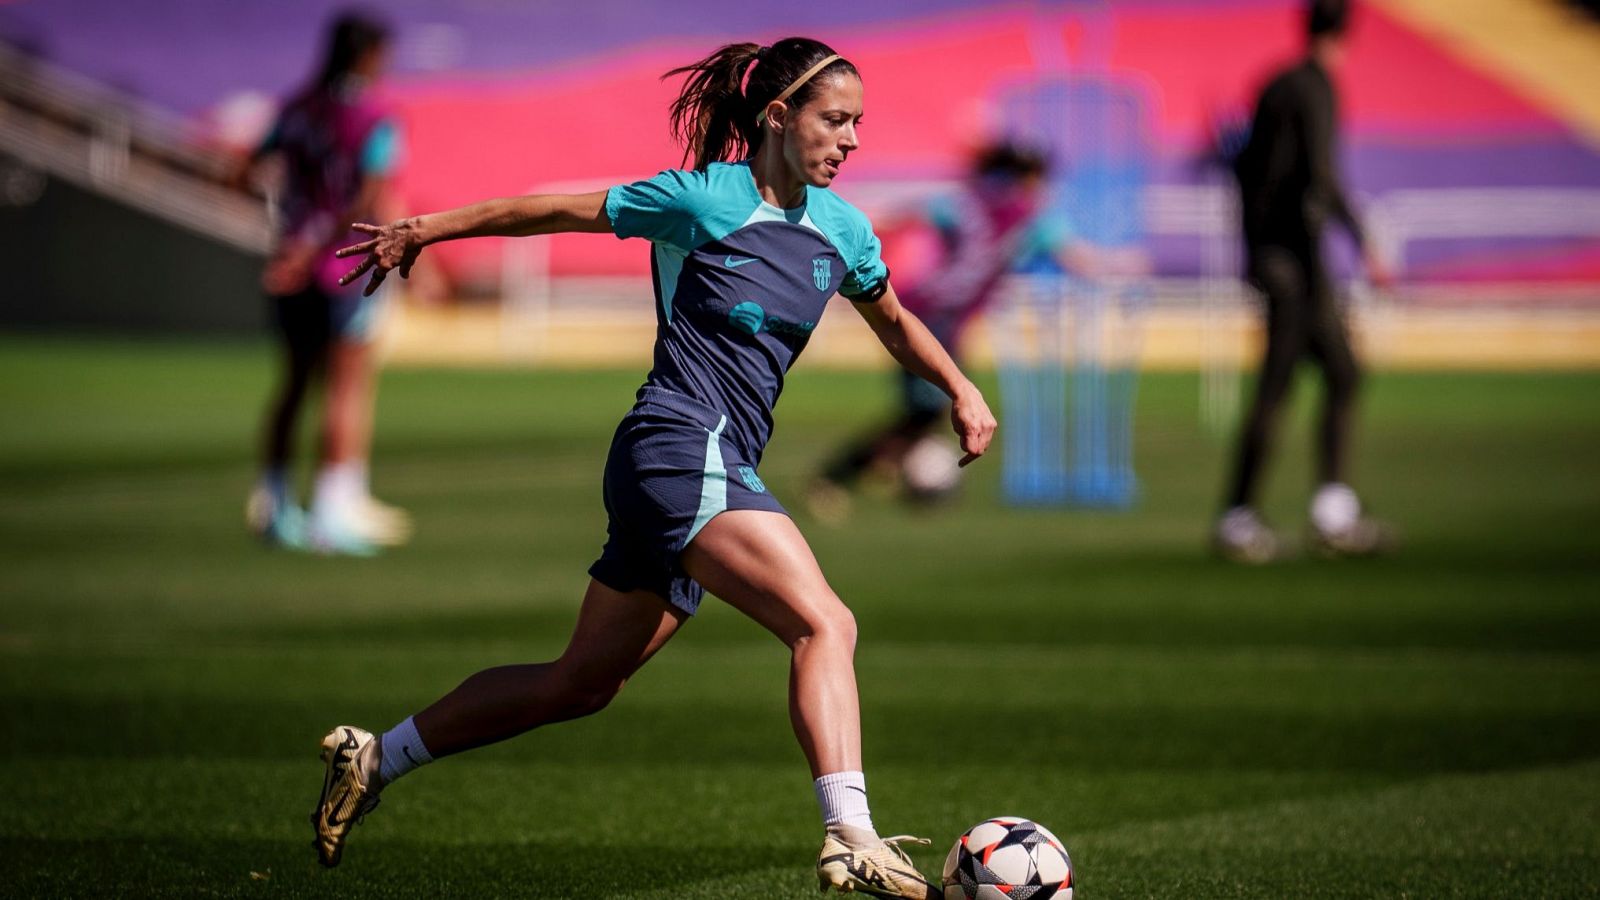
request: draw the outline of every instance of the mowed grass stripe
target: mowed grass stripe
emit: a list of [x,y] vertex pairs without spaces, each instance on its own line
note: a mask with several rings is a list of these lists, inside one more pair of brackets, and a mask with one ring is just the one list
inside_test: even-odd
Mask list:
[[[1079,707],[1178,709],[1410,712],[1444,709],[1466,712],[1529,711],[1565,712],[1600,711],[1600,692],[1593,691],[1600,665],[1583,655],[1493,651],[1176,648],[1101,646],[1047,650],[1031,645],[1003,652],[971,653],[969,645],[884,643],[860,652],[856,667],[873,700],[889,705],[988,703],[1006,709],[1044,709],[1067,702]],[[283,700],[305,697],[330,680],[348,684],[352,700],[375,701],[424,690],[469,668],[556,652],[561,642],[547,638],[535,649],[508,640],[465,648],[440,642],[377,645],[352,642],[337,654],[310,653],[278,644],[229,644],[191,647],[66,645],[12,646],[0,660],[0,699],[34,696],[43,691],[56,698],[143,699],[153,694],[187,698]],[[714,644],[687,637],[668,647],[633,681],[618,702],[668,705],[723,700],[764,704],[786,690],[787,654],[776,643]]]
[[[1578,758],[1600,751],[1600,695],[1591,690],[1597,669],[1582,659],[1482,654],[1174,652],[1099,648],[1086,653],[1029,651],[962,658],[958,648],[884,647],[864,653],[858,669],[873,760],[888,763],[958,763],[972,755],[1010,765],[1143,766],[1288,769],[1313,767],[1400,772],[1488,768]],[[72,654],[11,654],[3,671],[12,685],[56,684],[50,691],[24,687],[0,693],[0,720],[16,737],[5,749],[11,755],[186,756],[200,736],[214,753],[271,757],[299,744],[297,723],[320,715],[372,724],[396,720],[477,667],[525,659],[508,646],[480,658],[459,652],[375,652],[358,646],[349,657],[219,650],[160,658]],[[662,740],[696,758],[735,761],[796,759],[784,711],[786,667],[779,647],[684,647],[664,652],[605,716],[552,729],[484,753],[560,760],[649,761]],[[950,722],[978,718],[956,743],[945,738]],[[329,700],[321,692],[328,683],[358,686]],[[107,730],[122,736],[113,746],[94,740]]]
[[[327,560],[266,552],[242,537],[239,518],[270,358],[264,347],[0,338],[0,411],[20,425],[0,436],[0,884],[17,895],[797,897],[815,895],[816,809],[784,708],[786,653],[770,636],[714,601],[605,713],[434,766],[395,789],[335,873],[315,870],[304,818],[320,778],[314,743],[335,720],[385,726],[484,665],[549,657],[561,648],[604,526],[597,481],[607,442],[640,372],[400,371],[384,379],[375,473],[379,493],[417,513],[415,544],[376,561]],[[999,465],[974,466],[961,499],[937,515],[906,511],[881,493],[865,494],[845,528],[823,528],[796,511],[834,586],[857,611],[869,781],[880,826],[936,838],[916,859],[935,870],[954,834],[989,814],[1030,814],[1068,839],[1088,897],[1595,896],[1600,863],[1593,833],[1600,713],[1600,374],[1379,373],[1367,391],[1356,481],[1409,538],[1404,555],[1364,565],[1302,560],[1258,571],[1218,566],[1203,551],[1228,448],[1198,428],[1193,377],[1150,374],[1139,386],[1138,462],[1144,497],[1129,514],[1011,510],[997,503]],[[890,408],[885,375],[807,371],[803,362],[786,391],[762,477],[793,508],[818,458]],[[1267,511],[1292,534],[1302,526],[1312,412],[1308,378],[1281,437]]]
[[[503,766],[475,763],[437,768],[360,829],[362,854],[335,873],[319,872],[305,860],[296,835],[303,812],[283,797],[304,786],[304,766],[254,766],[267,777],[238,786],[235,760],[204,763],[110,766],[84,787],[102,789],[113,780],[140,782],[164,802],[57,819],[51,828],[0,840],[25,885],[58,888],[82,880],[83,870],[114,864],[122,884],[173,891],[173,876],[193,876],[225,893],[243,890],[251,872],[271,873],[272,890],[319,896],[366,889],[407,897],[418,884],[504,892],[518,896],[573,896],[584,882],[606,887],[601,896],[661,896],[658,888],[632,895],[637,883],[677,878],[680,896],[695,896],[692,886],[746,891],[757,897],[799,896],[808,829],[793,824],[810,806],[802,784],[776,792],[762,786],[785,780],[782,767]],[[948,789],[992,783],[984,800],[1020,815],[1064,814],[1064,796],[1092,809],[1120,808],[1126,814],[1061,831],[1074,852],[1081,885],[1101,896],[1169,896],[1175,888],[1214,897],[1435,895],[1441,883],[1456,885],[1455,895],[1588,896],[1597,888],[1591,859],[1600,850],[1585,812],[1599,801],[1595,763],[1514,772],[1427,778],[1401,783],[1236,773],[1211,778],[1169,772],[1088,773],[1056,770],[1025,780],[987,768],[925,770],[885,767],[879,804],[916,824],[963,815]],[[225,837],[207,828],[207,793],[231,789],[234,814]],[[35,799],[27,786],[63,777],[48,766],[24,765],[15,797]],[[408,837],[404,819],[427,821],[434,834],[426,843]],[[917,851],[924,869],[936,870],[943,847]],[[703,868],[682,864],[707,855],[724,858]]]

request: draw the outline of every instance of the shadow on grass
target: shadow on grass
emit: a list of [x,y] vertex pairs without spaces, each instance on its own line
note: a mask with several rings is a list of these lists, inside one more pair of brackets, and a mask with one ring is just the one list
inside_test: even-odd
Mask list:
[[[1336,710],[1320,712],[1150,708],[1102,708],[1066,703],[1043,716],[1037,709],[993,710],[984,727],[964,729],[959,749],[948,740],[961,711],[930,717],[925,709],[867,704],[862,711],[867,734],[896,734],[897,740],[877,751],[878,762],[893,765],[939,765],[975,759],[1004,759],[1013,765],[1054,765],[1066,759],[1079,769],[1245,769],[1257,771],[1338,771],[1404,775],[1451,771],[1481,771],[1561,762],[1600,755],[1600,716],[1586,712]],[[0,700],[0,732],[11,736],[0,749],[0,758],[68,756],[113,759],[185,758],[202,743],[209,753],[236,759],[300,759],[326,724],[345,717],[316,703],[273,703],[165,697],[145,701],[28,696]],[[796,751],[781,707],[702,701],[693,715],[678,707],[620,706],[595,717],[546,729],[473,755],[486,760],[538,759],[550,763],[647,763],[658,760],[663,740],[702,763],[795,764]],[[399,705],[376,717],[370,704],[353,720],[387,721],[405,712]],[[694,727],[701,718],[721,724],[714,732]]]
[[353,849],[341,867],[327,871],[316,864],[309,842],[215,839],[104,839],[69,841],[12,838],[0,841],[0,875],[10,896],[44,897],[89,896],[358,897],[525,897],[548,898],[609,897],[795,897],[814,891],[807,852],[801,847],[607,845],[530,843],[369,842]]

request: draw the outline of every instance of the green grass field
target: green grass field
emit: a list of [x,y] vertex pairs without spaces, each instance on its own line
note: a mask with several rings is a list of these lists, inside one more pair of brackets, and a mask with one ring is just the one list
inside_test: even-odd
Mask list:
[[[305,818],[321,781],[316,742],[336,722],[386,727],[486,665],[551,657],[562,646],[605,527],[598,480],[606,445],[641,372],[397,371],[385,377],[375,470],[377,492],[416,513],[415,544],[373,561],[271,553],[247,540],[240,517],[269,360],[266,348],[6,338],[0,341],[0,892],[9,896],[110,895],[721,898],[810,897],[820,829],[807,773],[786,721],[784,647],[714,600],[603,714],[434,765],[397,786],[355,836],[339,870],[316,868]],[[916,859],[935,872],[956,834],[991,814],[1027,815],[1053,828],[1073,852],[1081,897],[1568,897],[1600,894],[1600,374],[1378,374],[1366,394],[1357,481],[1409,540],[1396,559],[1337,563],[1306,559],[1253,571],[1221,565],[1202,552],[1227,449],[1196,426],[1194,377],[1150,374],[1140,385],[1138,459],[1145,497],[1129,514],[1009,510],[997,501],[998,463],[980,463],[955,507],[931,516],[870,495],[843,528],[800,520],[834,585],[858,613],[867,767],[878,825],[935,839]],[[790,506],[818,455],[889,408],[885,377],[809,370],[792,376],[763,478]],[[1283,432],[1268,512],[1291,531],[1303,520],[1312,397],[1307,383]]]

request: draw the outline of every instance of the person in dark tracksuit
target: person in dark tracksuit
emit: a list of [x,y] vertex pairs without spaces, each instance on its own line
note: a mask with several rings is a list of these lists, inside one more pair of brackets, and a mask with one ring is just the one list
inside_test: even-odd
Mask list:
[[1388,282],[1387,272],[1367,249],[1364,232],[1342,188],[1335,167],[1337,100],[1330,74],[1340,59],[1349,10],[1345,0],[1312,0],[1306,20],[1311,45],[1307,57],[1273,77],[1258,100],[1249,140],[1236,159],[1249,280],[1265,295],[1267,318],[1266,346],[1255,395],[1240,435],[1224,509],[1213,534],[1214,547],[1226,558],[1244,562],[1265,562],[1279,555],[1280,541],[1257,512],[1257,494],[1274,427],[1298,362],[1308,357],[1321,368],[1326,397],[1317,438],[1317,489],[1310,508],[1312,538],[1321,549],[1340,555],[1368,555],[1387,544],[1387,528],[1362,515],[1361,503],[1347,481],[1350,422],[1361,376],[1320,248],[1324,226],[1331,217],[1343,225],[1362,248],[1369,275],[1378,283]]

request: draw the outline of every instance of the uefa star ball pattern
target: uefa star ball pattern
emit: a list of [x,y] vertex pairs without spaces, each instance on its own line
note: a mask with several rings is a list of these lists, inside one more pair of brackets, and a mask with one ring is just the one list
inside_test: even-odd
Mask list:
[[958,839],[948,855],[943,872],[945,900],[1071,900],[1073,893],[1073,876],[1070,858],[1063,844],[1046,828],[1032,821],[1017,817],[996,817],[974,826]]

